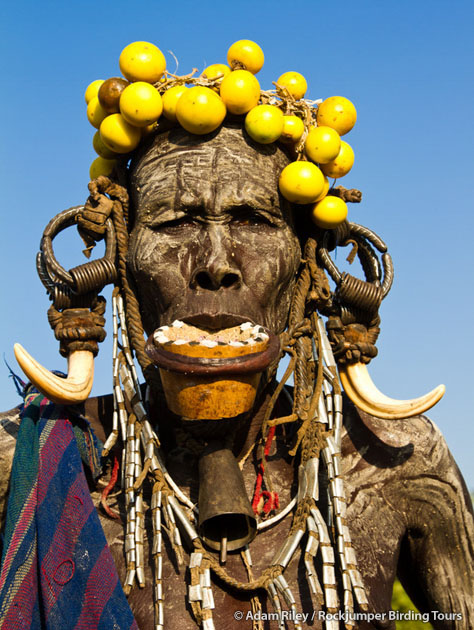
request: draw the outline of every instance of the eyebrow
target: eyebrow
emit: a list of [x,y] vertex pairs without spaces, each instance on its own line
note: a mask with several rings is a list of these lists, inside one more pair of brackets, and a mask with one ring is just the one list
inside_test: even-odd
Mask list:
[[[136,190],[136,199],[140,208],[139,214],[156,216],[165,213],[175,216],[183,212],[213,214],[212,207],[208,208],[208,204],[197,184],[197,190],[192,186],[185,186],[177,190],[177,175],[175,171],[169,170],[163,172],[163,176],[158,179],[154,178],[145,179]],[[274,218],[288,220],[288,210],[279,197],[277,185],[273,186],[259,180],[254,173],[250,178],[244,181],[242,186],[227,188],[228,181],[212,182],[218,185],[211,197],[219,203],[219,213],[233,213],[247,211],[252,211],[266,213]],[[259,184],[256,190],[252,188],[252,180]],[[201,177],[195,176],[196,182],[200,181]]]

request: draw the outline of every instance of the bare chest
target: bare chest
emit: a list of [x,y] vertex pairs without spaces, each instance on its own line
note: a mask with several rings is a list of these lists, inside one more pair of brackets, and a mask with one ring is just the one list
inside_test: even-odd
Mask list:
[[[391,592],[396,569],[400,541],[404,532],[404,526],[398,514],[386,500],[380,483],[373,480],[369,469],[362,473],[358,469],[346,471],[346,492],[348,499],[347,520],[359,566],[367,591],[371,613],[387,613],[390,608]],[[209,587],[205,587],[215,629],[239,630],[250,628],[257,630],[275,630],[279,627],[276,615],[275,602],[265,588],[247,591],[248,581],[259,579],[271,565],[273,560],[288,538],[292,519],[291,514],[271,528],[261,531],[249,547],[250,554],[244,559],[239,552],[229,554],[225,565],[219,565],[219,574],[211,571]],[[196,581],[190,569],[190,547],[183,536],[184,560],[180,565],[165,532],[163,539],[161,580],[160,585],[163,595],[164,629],[169,630],[195,630],[200,613],[190,601],[190,589]],[[293,607],[284,597],[280,597],[283,614],[289,622],[299,622],[301,627],[322,628],[326,614],[319,599],[312,592],[308,577],[305,551],[308,541],[306,535],[300,542],[284,572],[284,576],[294,601]],[[155,630],[153,594],[157,581],[152,559],[152,533],[149,513],[145,517],[145,569],[146,583],[144,588],[134,587],[130,593],[129,600],[140,630]],[[124,538],[125,530],[122,520],[112,520],[101,515],[102,524],[122,582],[125,578]],[[283,507],[290,498],[291,482],[283,472],[274,479],[282,497]],[[313,559],[314,573],[322,585],[324,570],[319,553]],[[355,626],[361,629],[389,627],[363,620]],[[322,512],[326,509],[323,495],[320,500]],[[120,495],[117,495],[118,503],[111,506],[120,510]],[[336,558],[334,569],[336,577],[339,571]],[[343,600],[343,591],[339,588],[339,598]],[[363,477],[366,487],[359,487]],[[93,498],[98,503],[98,495],[94,492]],[[336,582],[341,583],[340,574]]]

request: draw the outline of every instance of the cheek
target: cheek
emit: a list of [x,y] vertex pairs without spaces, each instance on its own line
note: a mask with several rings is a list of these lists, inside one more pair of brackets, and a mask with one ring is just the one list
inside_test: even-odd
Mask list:
[[278,231],[271,235],[258,235],[250,241],[241,239],[237,248],[241,254],[241,266],[244,283],[252,287],[255,294],[263,306],[269,300],[276,299],[291,287],[299,266],[301,254],[298,241],[289,229]]
[[189,264],[188,248],[184,246],[182,241],[167,238],[162,235],[145,228],[139,228],[131,234],[128,263],[141,295],[146,297],[147,301],[159,301],[163,305],[173,299],[173,296],[182,291],[184,286],[187,286],[187,279]]

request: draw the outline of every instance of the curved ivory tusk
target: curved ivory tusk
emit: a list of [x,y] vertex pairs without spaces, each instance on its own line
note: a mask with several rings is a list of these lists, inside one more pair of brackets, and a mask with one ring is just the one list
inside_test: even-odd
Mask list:
[[22,370],[35,387],[50,400],[55,403],[65,405],[77,404],[86,401],[92,389],[94,368],[94,360],[93,353],[89,351],[73,351],[68,358],[68,378],[62,378],[53,374],[34,359],[18,342],[14,347],[15,356]]
[[408,400],[397,400],[387,397],[378,390],[372,380],[365,364],[357,363],[356,364],[339,367],[339,373],[342,385],[348,396],[354,404],[364,411],[374,416],[386,419],[401,419],[418,415],[423,413],[435,405],[441,399],[445,392],[445,385],[440,385],[428,393],[421,397]]

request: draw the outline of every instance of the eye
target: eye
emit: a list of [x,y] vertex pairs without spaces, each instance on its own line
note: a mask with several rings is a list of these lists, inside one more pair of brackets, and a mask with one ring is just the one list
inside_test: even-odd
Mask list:
[[185,216],[174,220],[163,222],[153,227],[157,231],[163,232],[171,234],[191,229],[199,228],[199,222],[191,217]]
[[234,215],[231,221],[231,225],[235,227],[263,227],[261,226],[275,227],[274,223],[263,212],[247,207],[235,209],[234,211]]

